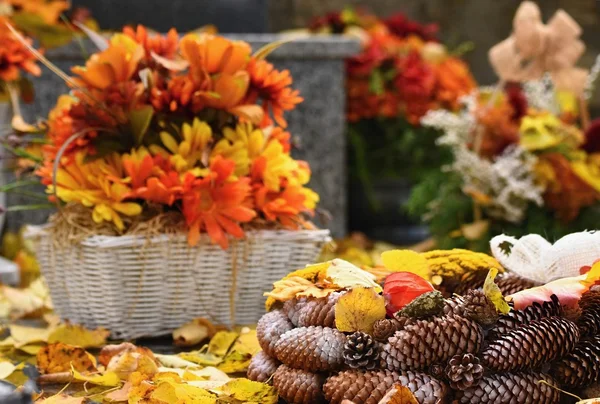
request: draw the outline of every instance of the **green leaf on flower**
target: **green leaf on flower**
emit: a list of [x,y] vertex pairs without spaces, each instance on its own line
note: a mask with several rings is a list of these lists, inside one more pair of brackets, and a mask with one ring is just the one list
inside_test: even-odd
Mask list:
[[41,16],[33,13],[22,12],[13,14],[11,17],[17,27],[28,34],[38,39],[43,48],[51,48],[65,45],[71,42],[74,33],[67,27],[63,25],[55,24],[51,25],[46,23]]
[[154,110],[152,106],[147,105],[143,107],[129,112],[129,118],[130,126],[132,133],[137,145],[141,145],[150,125],[154,114]]

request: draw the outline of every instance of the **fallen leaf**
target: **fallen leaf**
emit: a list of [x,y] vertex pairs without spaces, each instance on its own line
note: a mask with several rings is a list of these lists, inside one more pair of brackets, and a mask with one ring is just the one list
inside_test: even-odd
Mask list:
[[145,355],[138,352],[125,351],[113,356],[106,368],[107,370],[115,373],[121,380],[127,380],[134,371],[151,377],[158,372],[158,367],[155,361],[154,355],[151,357]]
[[430,268],[426,258],[422,254],[409,250],[392,250],[381,253],[381,256],[383,264],[387,269],[393,272],[410,272],[420,276],[428,281],[431,276]]
[[351,289],[357,287],[363,287],[374,288],[377,292],[381,292],[381,286],[376,281],[376,277],[368,272],[361,269],[347,261],[339,259],[334,259],[326,272],[326,280],[332,284],[326,283],[327,287],[336,287],[342,289]]
[[27,345],[38,342],[47,342],[51,330],[42,328],[31,327],[15,325],[14,324],[9,326],[11,336],[14,341],[14,346],[18,348]]
[[54,343],[48,345],[40,350],[37,355],[37,366],[40,373],[45,374],[69,371],[73,368],[81,372],[92,372],[96,371],[96,361],[94,357],[82,348],[60,343]]
[[502,293],[499,287],[495,284],[494,280],[498,273],[498,269],[494,268],[491,268],[488,273],[483,286],[483,291],[485,295],[494,305],[497,311],[503,314],[507,314],[510,310],[510,307],[504,298]]
[[216,366],[220,364],[223,360],[223,358],[209,353],[198,351],[192,351],[188,352],[178,354],[178,356],[187,361],[189,361],[202,366]]
[[243,378],[238,378],[230,381],[218,389],[232,398],[244,402],[254,402],[264,404],[276,404],[278,401],[278,395],[274,388],[264,383],[256,382]]
[[0,380],[3,380],[10,376],[17,368],[17,366],[10,362],[6,361],[2,362],[0,362]]
[[373,331],[373,325],[376,320],[385,318],[386,313],[385,302],[383,296],[379,295],[371,288],[360,287],[351,290],[340,297],[335,306],[335,323],[338,330],[344,332],[353,332],[360,331],[371,334]]
[[236,341],[233,345],[221,364],[217,365],[219,369],[227,373],[231,373],[246,372],[253,356],[261,350],[256,334],[256,330],[243,329]]
[[87,402],[87,398],[83,397],[74,397],[63,394],[58,394],[47,398],[36,401],[36,404],[81,404]]
[[71,370],[74,379],[78,381],[88,382],[100,386],[113,387],[121,385],[121,380],[118,374],[111,371],[107,371],[101,374],[89,375],[84,375],[73,368]]
[[168,355],[154,354],[158,361],[164,366],[170,368],[195,368],[199,367],[198,364],[181,358],[175,355]]
[[207,352],[214,355],[222,357],[226,355],[230,348],[238,338],[239,334],[235,332],[225,331],[221,331],[214,335],[209,344]]
[[204,389],[184,383],[177,383],[169,380],[165,380],[158,383],[155,389],[150,394],[150,399],[157,400],[158,402],[173,403],[207,404],[216,404],[217,400],[215,396],[208,391]]
[[378,404],[419,404],[415,397],[411,391],[408,387],[397,384],[385,394],[385,396],[380,400]]
[[41,316],[48,309],[44,301],[45,300],[25,289],[18,289],[6,286],[2,286],[0,290],[3,296],[6,300],[8,302],[10,315],[13,320],[24,318],[33,318]]
[[43,315],[43,320],[47,323],[50,328],[56,327],[60,324],[61,320],[59,316],[53,313],[47,313]]
[[49,343],[59,342],[84,348],[101,347],[106,344],[106,340],[110,333],[108,330],[101,328],[94,330],[89,330],[79,325],[63,324],[54,329],[50,334],[48,338]]
[[102,365],[107,366],[112,358],[117,355],[124,352],[137,352],[143,355],[145,355],[155,360],[156,358],[152,351],[150,349],[143,347],[138,347],[130,342],[126,342],[116,345],[116,344],[104,346],[99,353],[98,360]]
[[213,336],[216,332],[215,326],[208,320],[204,318],[197,318],[185,324],[174,331],[172,335],[175,345],[182,346],[192,346],[198,344],[204,340]]
[[128,381],[123,386],[121,389],[110,392],[103,397],[110,402],[126,402],[132,389],[132,383]]
[[35,344],[31,344],[22,346],[16,348],[30,355],[37,355],[40,349],[44,347],[45,345],[34,343]]

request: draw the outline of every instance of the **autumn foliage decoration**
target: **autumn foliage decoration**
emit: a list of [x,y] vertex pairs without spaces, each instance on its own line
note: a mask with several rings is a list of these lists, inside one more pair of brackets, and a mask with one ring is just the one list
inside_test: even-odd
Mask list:
[[95,223],[111,223],[118,233],[126,232],[131,221],[159,211],[180,212],[188,230],[188,238],[191,245],[197,244],[201,233],[207,233],[213,242],[227,249],[229,237],[243,238],[245,225],[259,224],[294,229],[311,227],[304,215],[313,213],[319,195],[305,187],[311,177],[308,164],[290,157],[290,135],[286,130],[285,112],[293,109],[303,99],[290,87],[292,79],[288,71],[279,71],[264,59],[269,49],[262,49],[253,55],[247,43],[209,34],[189,34],[180,39],[174,29],[163,36],[151,34],[142,26],[113,36],[102,50],[91,56],[84,66],[74,67],[68,82],[72,88],[71,94],[61,96],[48,118],[43,160],[37,171],[51,198],[88,208]]

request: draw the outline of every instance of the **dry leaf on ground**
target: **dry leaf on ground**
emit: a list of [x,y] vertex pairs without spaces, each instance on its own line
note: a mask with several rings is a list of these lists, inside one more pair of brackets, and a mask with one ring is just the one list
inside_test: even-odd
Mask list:
[[209,338],[212,338],[216,331],[216,327],[208,320],[204,318],[197,318],[185,324],[174,331],[172,335],[175,345],[182,346],[193,346]]
[[243,378],[239,378],[230,381],[221,387],[217,389],[232,398],[244,402],[252,402],[264,404],[276,404],[278,401],[278,395],[274,388],[264,383],[256,382]]
[[239,335],[238,333],[229,331],[220,331],[212,338],[208,346],[208,353],[218,356],[224,357],[227,353],[232,345],[234,344],[237,339]]
[[16,325],[10,325],[9,328],[13,343],[16,348],[34,343],[41,342],[47,342],[51,330],[49,329],[32,327]]
[[62,343],[55,343],[48,345],[40,350],[37,355],[37,366],[40,373],[45,374],[64,372],[71,371],[72,368],[81,372],[92,372],[96,371],[96,362],[95,358],[81,347],[77,347]]
[[388,391],[384,397],[380,400],[378,404],[418,404],[418,402],[408,387],[404,386],[398,384]]
[[71,345],[79,346],[83,348],[91,348],[93,347],[98,348],[103,346],[106,344],[106,340],[110,334],[108,330],[101,328],[94,330],[89,330],[79,325],[63,324],[53,330],[48,337],[48,343],[60,342]]
[[111,371],[107,371],[100,374],[88,375],[84,375],[72,368],[72,372],[74,380],[86,382],[101,386],[112,387],[118,386],[121,384],[121,380],[117,374]]
[[107,366],[107,370],[116,373],[119,378],[126,381],[133,372],[137,372],[151,377],[157,373],[158,373],[158,369],[157,362],[153,355],[150,357],[138,352],[124,351],[114,356],[113,356]]
[[371,334],[373,331],[373,325],[376,320],[385,318],[386,313],[384,297],[378,294],[371,288],[360,287],[351,290],[340,297],[335,306],[335,324],[339,331],[346,332],[351,332],[360,331]]
[[36,401],[36,404],[82,404],[88,401],[85,397],[73,397],[63,394],[57,394],[59,395],[52,396],[45,399],[40,400]]
[[10,362],[6,361],[2,362],[0,362],[0,380],[3,380],[10,376],[17,368],[17,366]]

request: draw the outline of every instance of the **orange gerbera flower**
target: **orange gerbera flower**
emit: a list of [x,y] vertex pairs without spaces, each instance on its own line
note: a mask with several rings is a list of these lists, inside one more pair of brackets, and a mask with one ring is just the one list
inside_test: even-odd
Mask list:
[[454,110],[458,107],[458,102],[459,98],[471,92],[475,87],[475,82],[466,64],[459,59],[453,57],[449,57],[438,64],[434,64],[434,70],[436,74],[437,84],[436,98],[445,106]]
[[[0,80],[6,82],[18,80],[22,71],[29,73],[38,77],[41,73],[41,69],[36,63],[36,58],[7,28],[5,19],[0,17]],[[27,41],[31,44],[33,40],[29,39]]]
[[249,178],[236,179],[232,176],[235,169],[235,162],[218,157],[211,162],[209,174],[202,178],[196,178],[190,173],[185,175],[183,187],[183,213],[189,226],[188,241],[190,245],[196,245],[199,240],[200,231],[205,230],[213,242],[218,244],[225,250],[228,246],[228,234],[237,238],[241,238],[245,235],[239,224],[251,221],[257,213],[248,206],[247,200],[250,193]]
[[201,71],[211,74],[218,74],[220,73],[233,74],[245,68],[250,57],[251,50],[250,46],[246,42],[229,40],[223,37],[205,33],[203,34],[189,34],[182,38],[180,45],[182,54],[185,60],[189,62],[191,71]]
[[304,100],[299,95],[299,91],[291,89],[292,79],[289,70],[277,71],[272,64],[264,60],[260,60],[252,58],[249,63],[247,68],[250,75],[250,90],[249,99],[247,103],[252,104],[262,99],[262,105],[265,112],[263,125],[270,125],[269,111],[279,126],[286,128],[288,123],[283,117],[284,111],[292,110],[298,104]]
[[307,188],[299,186],[294,186],[288,187],[281,192],[272,192],[266,187],[258,185],[254,189],[254,196],[257,209],[260,210],[268,221],[278,222],[288,229],[297,229],[301,227],[310,227],[306,221],[301,217],[301,213],[313,214],[315,206],[320,197],[313,191]]
[[153,53],[161,57],[172,59],[176,56],[179,40],[177,30],[174,28],[170,29],[165,36],[157,34],[155,35],[149,35],[148,31],[143,25],[138,25],[135,30],[131,27],[126,27],[123,29],[123,33],[137,42],[142,45],[145,51],[145,59],[148,61],[152,60],[152,55]]

